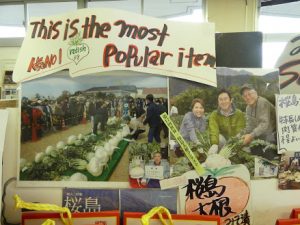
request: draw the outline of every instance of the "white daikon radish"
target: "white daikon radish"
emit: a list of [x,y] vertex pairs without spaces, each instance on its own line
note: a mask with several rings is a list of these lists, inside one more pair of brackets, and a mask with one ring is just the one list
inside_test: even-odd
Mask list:
[[144,176],[144,169],[141,167],[136,167],[132,168],[129,172],[130,176],[133,178],[140,178]]
[[90,174],[96,177],[101,175],[101,174],[103,170],[103,166],[105,165],[101,164],[101,163],[99,159],[95,157],[93,157],[90,161],[88,165],[87,164],[87,169]]
[[83,174],[78,172],[76,173],[75,173],[72,175],[71,176],[69,179],[69,181],[87,181],[88,180],[86,176]]
[[102,164],[106,164],[108,162],[109,158],[109,157],[106,151],[98,149],[97,151],[96,149],[95,156],[95,157],[99,159]]
[[72,136],[69,136],[67,142],[69,145],[73,145],[77,139],[78,138],[74,135],[70,135]]
[[57,149],[62,149],[66,146],[65,145],[63,141],[59,141],[56,146]]
[[42,161],[45,155],[45,153],[44,152],[40,152],[36,154],[35,157],[35,162],[38,163]]
[[89,162],[94,156],[95,158],[95,153],[93,152],[88,152],[90,153],[87,153],[86,158]]
[[84,135],[80,133],[80,135],[79,133],[77,138],[80,140],[83,140],[84,139]]

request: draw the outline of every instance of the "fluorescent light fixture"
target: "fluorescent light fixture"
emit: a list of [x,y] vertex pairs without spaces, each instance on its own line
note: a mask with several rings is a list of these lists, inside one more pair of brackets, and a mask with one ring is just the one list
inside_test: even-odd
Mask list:
[[8,26],[0,26],[0,38],[4,38],[17,37],[25,37],[25,27]]
[[192,14],[188,15],[174,17],[172,18],[167,19],[170,20],[175,21],[188,22],[192,22],[197,23],[205,21],[203,19],[202,9],[195,9]]

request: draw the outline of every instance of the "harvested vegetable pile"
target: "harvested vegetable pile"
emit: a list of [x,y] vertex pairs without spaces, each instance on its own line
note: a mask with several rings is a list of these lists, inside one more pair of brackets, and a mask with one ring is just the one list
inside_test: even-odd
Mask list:
[[139,157],[140,157],[147,163],[151,158],[152,153],[156,152],[160,152],[160,144],[154,143],[142,143],[134,142],[136,143],[131,143],[129,146],[129,161],[132,161],[134,158]]
[[[188,143],[191,149],[195,155],[201,163],[208,168],[219,168],[233,164],[243,164],[247,167],[249,171],[251,176],[254,176],[255,164],[255,157],[266,159],[276,164],[278,161],[277,149],[276,145],[267,142],[262,140],[253,140],[248,149],[250,151],[245,151],[242,143],[241,139],[235,137],[228,140],[227,142],[219,152],[218,154],[208,154],[208,151],[211,146],[209,139],[209,134],[206,130],[206,132],[197,132],[197,136],[200,143],[198,146],[193,143]],[[193,169],[193,168],[187,157],[183,156],[178,158],[176,162],[173,166],[173,170],[172,177],[181,175],[184,173]]]
[[129,134],[129,129],[127,125],[121,124],[121,121],[117,120],[110,120],[106,131],[100,135],[95,135],[91,134],[85,135],[80,134],[78,135],[72,135],[68,137],[67,143],[60,141],[54,146],[48,146],[44,151],[37,153],[33,162],[28,162],[24,159],[20,159],[20,171],[21,169],[20,178],[22,180],[34,180],[45,181],[49,180],[58,181],[62,180],[79,181],[83,181],[90,180],[89,177],[99,177],[108,166],[109,162],[112,158],[113,154],[118,152],[119,148],[118,147],[119,143]]

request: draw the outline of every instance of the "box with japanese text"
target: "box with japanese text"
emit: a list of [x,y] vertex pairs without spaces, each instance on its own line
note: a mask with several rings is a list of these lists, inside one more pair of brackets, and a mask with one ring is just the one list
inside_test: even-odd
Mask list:
[[295,219],[296,218],[292,219],[279,219],[276,221],[276,225],[299,225],[300,223],[300,219]]
[[62,206],[69,208],[72,213],[76,212],[95,212],[104,211],[119,210],[119,190],[94,189],[82,189],[65,188],[63,191],[63,195]]
[[163,206],[169,210],[173,214],[177,213],[177,189],[159,190],[161,189],[150,188],[152,189],[126,189],[120,190],[120,197],[121,205],[120,203],[121,211],[121,215],[124,212],[146,212],[157,206]]
[[294,208],[291,213],[290,218],[295,218],[300,219],[300,208]]
[[[117,211],[112,211],[108,212],[104,212],[82,213],[76,213],[72,214],[73,224],[74,225],[119,225],[119,212]],[[64,224],[60,218],[60,214],[58,213],[48,213],[30,212],[26,212],[22,214],[22,221],[21,225],[41,225],[45,220],[50,219],[54,221],[56,225],[62,225]]]
[[[198,224],[205,225],[220,225],[220,217],[218,216],[210,216],[190,215],[172,215],[172,220],[174,225],[200,225]],[[139,213],[125,212],[124,215],[123,224],[126,225],[141,225],[141,218],[143,215],[143,213]],[[154,216],[150,221],[149,225],[156,225],[161,224],[160,220],[158,216]],[[164,216],[164,218],[167,222],[167,217]]]

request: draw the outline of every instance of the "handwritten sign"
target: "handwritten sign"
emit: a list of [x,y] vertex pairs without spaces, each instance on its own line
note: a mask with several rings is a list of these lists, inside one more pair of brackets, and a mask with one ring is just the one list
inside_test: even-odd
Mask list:
[[278,152],[281,153],[285,151],[299,151],[300,131],[300,94],[282,94],[280,95],[276,95],[277,120],[278,142]]
[[221,224],[228,225],[233,225],[237,224],[244,225],[248,225],[252,224],[252,213],[250,205],[250,173],[244,165],[236,165],[234,166],[229,166],[227,172],[222,173],[220,168],[220,175],[209,174],[209,170],[204,176],[200,176],[194,171],[190,171],[184,174],[188,179],[185,185],[181,186],[179,190],[180,204],[183,207],[180,213],[184,213],[194,215],[216,215],[221,217]]
[[131,70],[148,73],[187,79],[213,86],[216,86],[214,25],[209,23],[195,24],[170,21],[148,17],[132,13],[109,9],[83,9],[74,12],[57,16],[32,18],[29,24],[27,33],[19,54],[13,76],[14,81],[19,82],[47,75],[68,68],[71,76],[75,76],[106,71],[119,70]]
[[286,94],[300,93],[300,85],[299,87],[300,81],[300,35],[297,35],[290,40],[285,47],[285,48],[278,60],[275,67],[279,67],[280,77],[280,85],[281,93]]
[[145,168],[145,177],[151,179],[161,179],[165,178],[163,176],[163,166],[154,166],[146,165]]
[[162,115],[161,113],[161,118],[166,125],[169,129],[172,135],[174,136],[178,143],[180,145],[186,156],[190,161],[193,166],[199,175],[202,175],[205,171],[205,169],[203,168],[198,160],[194,154],[191,150],[189,146],[183,138],[168,115],[166,114],[168,113],[163,113]]

